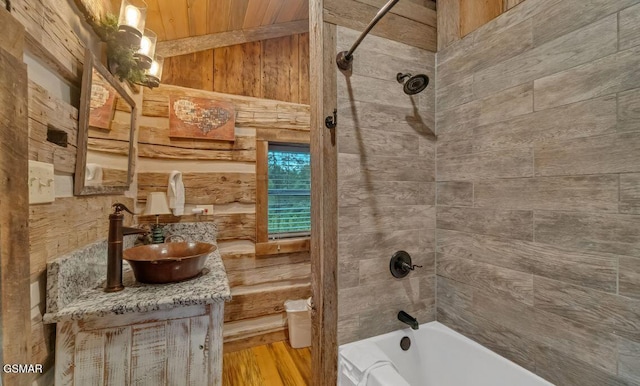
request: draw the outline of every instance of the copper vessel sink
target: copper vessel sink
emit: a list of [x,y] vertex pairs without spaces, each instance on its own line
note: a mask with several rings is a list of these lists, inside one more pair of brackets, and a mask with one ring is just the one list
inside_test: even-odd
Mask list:
[[156,284],[177,282],[193,278],[202,272],[208,254],[216,250],[216,246],[208,243],[190,242],[174,242],[168,243],[137,246],[124,251],[123,258],[129,262],[137,282]]

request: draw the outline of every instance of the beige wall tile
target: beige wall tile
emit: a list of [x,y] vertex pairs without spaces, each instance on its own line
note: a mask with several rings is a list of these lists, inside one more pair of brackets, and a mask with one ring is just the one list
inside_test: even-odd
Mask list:
[[619,13],[619,46],[620,50],[624,50],[640,44],[640,4],[638,4],[623,10]]
[[543,177],[479,181],[474,184],[475,207],[486,207],[508,209],[533,210],[562,210],[596,212],[618,212],[619,184],[618,175],[597,175],[593,176]]
[[576,102],[640,87],[640,79],[637,75],[636,69],[640,66],[640,47],[634,47],[586,64],[569,69],[559,73],[538,79],[534,83],[535,107],[536,111]]
[[437,182],[437,204],[445,206],[473,206],[474,198],[474,185],[472,182],[462,181],[451,181],[447,182]]
[[526,51],[510,59],[478,72],[474,75],[473,92],[478,97],[483,97],[504,89],[535,80],[554,73],[615,53],[617,49],[617,16],[614,14],[549,42]]
[[467,180],[505,178],[533,177],[533,148],[522,147],[503,151],[475,153],[463,155],[438,158],[437,167],[437,176],[439,181]]
[[640,258],[621,257],[619,261],[619,294],[623,296],[640,299]]
[[617,173],[640,172],[640,133],[631,132],[627,133],[616,134],[562,141],[534,147],[535,161],[535,176],[566,175]]
[[502,237],[532,241],[533,237],[533,212],[529,211],[516,211],[470,208],[446,207],[437,207],[437,225],[438,229],[444,229]]
[[545,7],[540,7],[540,11],[533,18],[533,26],[534,44],[537,46],[551,40],[562,36],[591,23],[595,22],[605,16],[619,11],[631,5],[635,4],[638,0],[562,0],[553,6]]
[[572,139],[612,133],[616,133],[616,99],[615,94],[599,98],[524,115],[501,122],[478,127],[473,130],[473,152],[505,150],[523,146],[540,145]]
[[587,253],[570,248],[563,248],[555,246],[527,241],[516,240],[438,229],[437,234],[438,245],[437,249],[438,257],[445,256],[450,256],[458,258],[467,258],[510,269],[584,286],[602,291],[613,293],[617,293],[618,265],[619,256],[615,255]]
[[618,131],[635,131],[640,130],[640,88],[618,93]]
[[633,216],[617,214],[606,214],[540,211],[535,213],[535,241],[570,248],[574,248],[578,251],[612,253],[621,255],[640,256],[640,232],[636,232],[640,224],[640,216]]

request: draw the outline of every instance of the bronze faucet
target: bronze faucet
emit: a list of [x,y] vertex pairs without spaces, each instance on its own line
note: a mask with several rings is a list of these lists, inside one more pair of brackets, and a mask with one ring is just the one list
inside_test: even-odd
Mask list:
[[122,282],[122,267],[123,245],[123,236],[135,234],[145,234],[149,231],[138,228],[123,227],[123,221],[124,217],[123,210],[133,215],[134,213],[127,208],[124,204],[116,203],[112,206],[114,209],[114,213],[109,215],[108,251],[107,272],[107,276],[106,285],[104,289],[105,292],[116,292],[124,289]]

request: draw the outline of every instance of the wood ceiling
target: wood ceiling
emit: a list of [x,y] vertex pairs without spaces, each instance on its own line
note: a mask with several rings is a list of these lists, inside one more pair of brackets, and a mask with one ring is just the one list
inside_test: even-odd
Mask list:
[[[146,0],[148,11],[146,27],[158,34],[158,41],[164,41],[223,32],[242,30],[299,20],[308,19],[309,7],[308,0]],[[113,9],[119,9],[121,0],[112,0]]]
[[[146,0],[148,10],[147,15],[146,27],[157,33],[159,41],[156,52],[166,58],[228,46],[298,34],[308,32],[309,0]],[[436,3],[432,0],[405,0],[397,5],[376,27],[372,34],[380,36],[432,51],[436,51]],[[324,15],[326,21],[343,25],[356,30],[363,30],[373,17],[388,0],[325,0]],[[101,9],[90,9],[85,3],[101,2],[106,0],[75,0],[96,15],[100,15]],[[121,0],[110,0],[113,11],[119,9]]]

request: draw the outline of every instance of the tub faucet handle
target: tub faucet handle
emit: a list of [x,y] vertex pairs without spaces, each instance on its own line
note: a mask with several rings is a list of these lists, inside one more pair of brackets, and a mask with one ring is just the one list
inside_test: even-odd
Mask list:
[[410,270],[412,271],[416,269],[414,268],[421,268],[424,266],[418,265],[412,265],[405,263],[407,262],[402,262],[402,265],[404,269]]
[[402,278],[408,275],[411,270],[412,272],[416,268],[422,268],[422,265],[416,265],[412,264],[412,260],[410,255],[405,251],[398,251],[391,256],[390,265],[390,270],[393,276],[397,278]]

